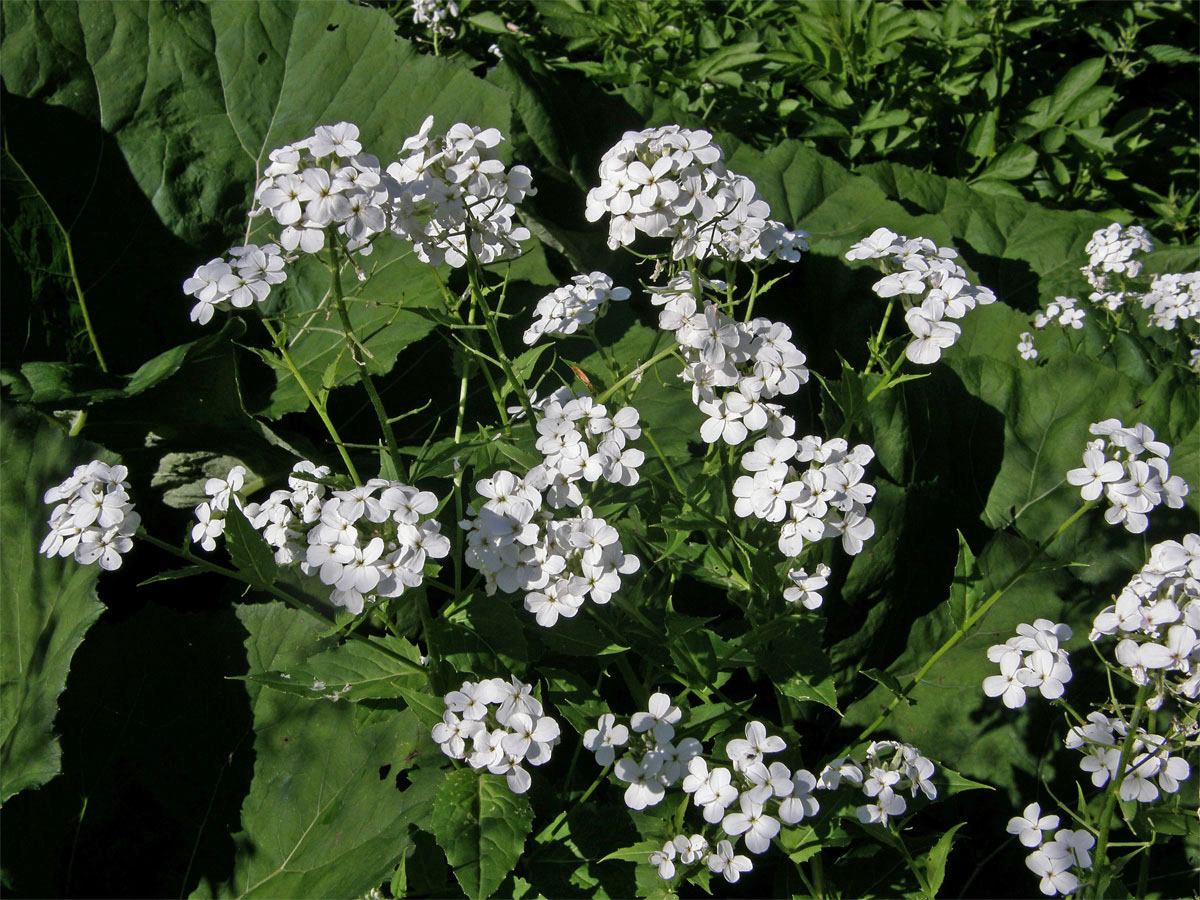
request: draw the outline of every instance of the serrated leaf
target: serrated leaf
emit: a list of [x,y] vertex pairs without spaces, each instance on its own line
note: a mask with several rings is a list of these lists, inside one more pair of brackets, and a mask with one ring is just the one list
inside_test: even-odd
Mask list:
[[[254,774],[241,813],[241,831],[233,837],[235,852],[232,878],[221,886],[203,881],[196,895],[231,897],[340,897],[361,895],[384,882],[409,845],[411,826],[429,816],[441,778],[439,754],[422,723],[408,710],[387,711],[356,728],[354,705],[339,703],[314,704],[248,682],[254,719]],[[246,643],[250,668],[260,671],[281,670],[298,666],[323,646],[317,625],[305,615],[276,602],[238,607],[238,615],[249,633]],[[410,784],[399,791],[394,775],[406,770]],[[380,777],[381,769],[393,777]]]
[[71,474],[73,466],[98,455],[99,447],[67,438],[61,429],[42,419],[4,405],[0,407],[0,540],[0,707],[0,804],[19,791],[46,783],[60,772],[60,745],[52,729],[74,652],[104,608],[95,595],[99,566],[82,566],[70,558],[44,558],[37,553],[51,509],[42,502],[42,494]]
[[240,508],[232,505],[225,516],[225,538],[232,562],[239,572],[248,579],[254,587],[264,590],[274,585],[279,577],[279,570],[274,558],[274,553],[262,535],[254,529]]
[[929,852],[926,865],[926,877],[929,887],[930,896],[936,896],[944,881],[946,864],[951,850],[956,832],[967,823],[963,822],[953,826],[943,834]]
[[512,793],[504,777],[468,769],[461,769],[449,774],[438,790],[431,821],[435,838],[443,849],[457,879],[468,897],[477,900],[492,896],[519,859],[532,825],[533,813],[526,796]]

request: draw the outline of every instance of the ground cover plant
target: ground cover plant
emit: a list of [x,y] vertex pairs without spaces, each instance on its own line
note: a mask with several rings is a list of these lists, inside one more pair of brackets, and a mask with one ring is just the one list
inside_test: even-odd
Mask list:
[[[1195,892],[1200,601],[1200,273],[1187,210],[1142,222],[1096,186],[1097,159],[1039,143],[1039,166],[1069,165],[1071,191],[1043,191],[1030,172],[1004,180],[947,165],[927,132],[831,149],[791,131],[787,71],[774,106],[748,103],[751,78],[695,62],[724,42],[745,65],[790,64],[781,50],[731,43],[757,6],[419,4],[395,10],[339,3],[171,5],[11,3],[3,7],[4,159],[3,498],[0,777],[6,890],[22,895],[221,896],[1179,896]],[[831,26],[886,57],[884,23],[930,29],[957,9],[968,34],[981,27],[971,7],[803,7],[802,27]],[[997,122],[1041,115],[1079,131],[1100,127],[1112,96],[1071,120],[1061,109],[1096,89],[1099,73],[1065,101],[998,92]],[[638,29],[678,41],[654,62],[681,79],[655,96],[619,48]],[[1138,50],[1141,30],[1195,16],[1166,3],[1134,10],[1125,61],[1195,66],[1192,57]],[[1192,140],[1158,132],[1183,197],[1195,188]],[[1019,37],[1012,8],[995,6],[989,28]]]

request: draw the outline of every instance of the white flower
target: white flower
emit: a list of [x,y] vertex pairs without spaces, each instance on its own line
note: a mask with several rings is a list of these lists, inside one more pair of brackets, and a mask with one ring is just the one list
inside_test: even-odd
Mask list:
[[1041,876],[1039,887],[1042,892],[1048,896],[1072,893],[1079,885],[1077,877],[1069,871],[1072,864],[1072,857],[1062,855],[1053,855],[1039,848],[1026,858],[1026,866],[1037,875]]
[[639,733],[652,730],[655,740],[661,744],[669,742],[674,736],[673,724],[680,721],[682,714],[679,708],[672,705],[670,697],[666,694],[660,692],[652,695],[649,700],[647,712],[637,712],[630,718],[633,731]]
[[1020,336],[1017,349],[1023,360],[1030,360],[1038,357],[1038,352],[1034,344],[1034,335],[1029,332],[1023,332]]
[[721,874],[730,883],[736,883],[739,879],[741,873],[749,871],[754,867],[749,857],[741,855],[735,855],[731,842],[726,840],[718,841],[717,850],[708,856],[707,865],[713,873]]
[[776,819],[764,813],[763,804],[754,802],[747,793],[740,796],[740,812],[727,814],[722,822],[722,829],[732,837],[744,834],[744,839],[747,849],[756,854],[764,852],[770,847],[771,840],[779,833],[780,825]]
[[629,733],[626,726],[615,724],[615,717],[611,714],[604,714],[598,719],[597,728],[586,730],[583,740],[584,747],[594,753],[597,764],[604,766],[612,764],[615,757],[615,748],[627,744]]
[[1007,832],[1017,836],[1020,842],[1027,847],[1038,847],[1042,842],[1042,832],[1057,828],[1060,820],[1057,815],[1050,815],[1042,816],[1039,804],[1035,802],[1027,806],[1021,816],[1011,818],[1006,827]]
[[656,866],[660,877],[665,880],[674,877],[675,871],[674,861],[676,850],[673,840],[663,844],[662,849],[651,853],[648,860],[650,864]]

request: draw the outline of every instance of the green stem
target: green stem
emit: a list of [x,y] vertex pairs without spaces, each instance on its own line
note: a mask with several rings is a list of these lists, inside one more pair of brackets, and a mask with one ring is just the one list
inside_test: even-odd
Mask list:
[[877,730],[886,720],[900,703],[902,698],[906,698],[924,678],[938,661],[964,638],[981,618],[993,607],[998,600],[1022,578],[1029,568],[1070,526],[1095,505],[1096,501],[1088,501],[1058,527],[1050,537],[1042,542],[1002,587],[998,588],[972,613],[965,618],[961,626],[934,653],[917,672],[899,695],[894,696],[889,704],[871,724],[867,726],[857,738],[857,742],[863,741]]
[[355,363],[361,381],[367,393],[381,428],[385,443],[394,466],[398,473],[404,471],[405,467],[391,423],[367,368],[367,362],[362,353],[362,346],[355,334],[345,302],[341,283],[336,232],[331,228],[329,233],[330,245],[329,267],[331,275],[331,289],[352,358]]
[[[139,526],[136,534],[139,539],[211,573],[221,575],[267,593],[291,607],[303,612],[324,625],[336,625],[334,618],[273,585],[264,585],[245,576],[236,570],[221,566],[174,546],[151,535]],[[368,644],[378,651],[424,675],[429,675],[424,666],[358,632],[350,631],[347,638]]]
[[263,323],[290,374],[295,378],[313,409],[317,412],[339,453],[348,472],[356,485],[361,485],[362,481],[335,426],[328,415],[326,405],[316,397],[290,355],[280,334],[268,320],[262,319]]
[[473,301],[478,305],[484,316],[484,322],[498,362],[511,388],[517,393],[519,401],[531,424],[535,421],[536,416],[531,404],[523,381],[517,377],[501,341],[494,319],[485,297],[479,275],[479,263],[468,243],[468,255],[467,268]]
[[677,349],[674,345],[670,348],[660,351],[645,362],[638,365],[632,371],[596,397],[596,402],[601,403],[605,402],[629,382],[636,379],[640,380],[649,368],[664,359],[675,354]]
[[51,205],[25,169],[15,157],[8,144],[7,133],[4,137],[4,150],[15,167],[34,191],[49,213],[62,236],[66,252],[70,278],[74,287],[88,337],[99,366],[103,373],[108,374],[109,370],[99,345],[93,326],[82,286],[77,269],[70,232],[65,226]]
[[1099,897],[1098,885],[1107,865],[1108,838],[1121,787],[1126,777],[1128,764],[1136,738],[1136,730],[1142,715],[1146,708],[1145,702],[1151,686],[1147,684],[1140,686],[1122,747],[1117,772],[1110,781],[1104,808],[1101,813],[1092,870],[1095,874],[1095,880],[1092,885],[1094,897]]
[[570,808],[562,811],[544,828],[533,838],[536,844],[548,843],[556,838],[558,829],[571,813],[589,799],[595,791],[606,779],[611,769],[611,765],[603,768],[592,783],[578,799],[574,802]]

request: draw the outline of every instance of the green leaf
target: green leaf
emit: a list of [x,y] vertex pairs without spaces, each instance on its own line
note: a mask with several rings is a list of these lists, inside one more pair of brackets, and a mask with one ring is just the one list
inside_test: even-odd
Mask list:
[[[33,100],[65,106],[100,125],[116,140],[133,176],[166,225],[189,244],[212,246],[216,234],[229,245],[241,244],[254,183],[272,149],[308,136],[319,123],[356,122],[364,149],[386,161],[431,113],[442,130],[459,120],[509,131],[508,93],[473,76],[464,63],[426,56],[395,35],[395,23],[384,10],[316,0],[298,4],[256,2],[168,7],[115,3],[5,4],[5,51],[0,68],[7,91]],[[383,240],[361,265],[372,277],[349,302],[351,323],[370,352],[372,372],[389,372],[399,352],[431,329],[411,308],[441,302],[433,272],[398,241]],[[336,383],[346,383],[356,373],[342,334],[323,320],[327,308],[317,307],[330,281],[322,266],[296,266],[267,304],[288,323],[293,357],[303,377],[315,391],[330,363],[336,361]],[[273,419],[308,407],[307,397],[289,372],[276,370],[277,387],[257,411]],[[261,240],[269,225],[258,219],[251,240]],[[45,54],[44,46],[71,48],[61,53]]]
[[906,705],[911,705],[912,701],[905,695],[903,686],[895,676],[886,671],[874,668],[862,669],[860,674],[885,687],[894,697],[898,698]]
[[395,657],[400,656],[416,663],[419,657],[417,649],[405,639],[385,635],[363,640],[353,639],[312,656],[301,666],[278,672],[250,672],[245,679],[314,700],[326,699],[355,701],[374,698],[391,699],[400,696],[398,689],[401,684],[413,689],[419,688],[426,680],[426,675],[414,665],[406,665]]
[[1024,179],[1034,171],[1037,161],[1037,150],[1023,143],[1015,143],[1011,145],[984,169],[980,176],[981,179],[997,179],[1007,181]]
[[100,566],[81,566],[70,558],[47,559],[37,553],[51,509],[42,502],[42,493],[70,475],[74,465],[96,457],[99,447],[67,438],[60,427],[4,404],[0,409],[0,532],[5,536],[0,542],[0,631],[0,804],[19,791],[44,784],[60,772],[60,745],[52,729],[73,656],[88,630],[104,609],[94,590]]
[[461,769],[449,775],[438,790],[431,821],[436,840],[443,849],[457,879],[468,897],[477,900],[492,896],[519,859],[532,825],[532,810],[526,796],[512,793],[503,777],[469,769]]
[[953,618],[960,628],[972,612],[978,597],[977,591],[972,590],[978,578],[975,563],[975,558],[964,536],[958,531],[958,556],[950,591],[949,601]]
[[1069,70],[1057,84],[1051,97],[1045,116],[1047,124],[1053,124],[1072,103],[1094,85],[1103,74],[1105,67],[1105,57],[1097,57],[1080,63]]
[[956,832],[967,823],[963,822],[953,826],[945,832],[929,852],[926,865],[926,877],[928,882],[930,896],[935,896],[940,889],[944,880],[946,863],[951,850]]
[[260,590],[265,590],[275,585],[279,577],[279,570],[274,558],[274,553],[261,534],[254,529],[240,508],[234,506],[228,510],[225,519],[225,538],[233,564],[241,574],[247,577],[252,585]]
[[[248,682],[255,732],[253,778],[241,812],[241,831],[233,836],[235,851],[232,877],[224,884],[201,883],[196,895],[231,897],[357,897],[382,883],[408,848],[412,825],[429,817],[441,775],[438,751],[425,728],[410,711],[383,711],[369,722],[356,725],[354,705],[341,703],[313,704]],[[259,671],[284,670],[303,663],[321,644],[318,624],[299,612],[273,602],[238,607],[238,615],[249,633],[246,643],[250,669]],[[398,790],[395,775],[406,771],[410,785]]]

